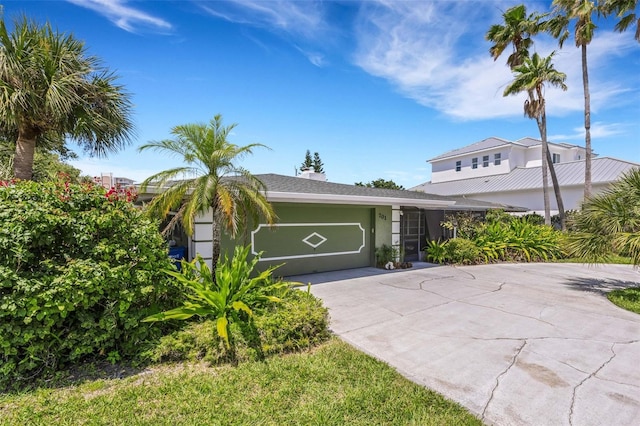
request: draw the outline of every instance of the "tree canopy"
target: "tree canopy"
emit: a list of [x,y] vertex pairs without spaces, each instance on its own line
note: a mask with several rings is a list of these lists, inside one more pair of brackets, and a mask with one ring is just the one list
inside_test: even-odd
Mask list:
[[35,147],[57,147],[57,151],[64,155],[66,149],[63,142],[68,138],[75,141],[91,155],[102,156],[119,150],[129,143],[133,132],[131,117],[132,104],[129,95],[117,81],[115,74],[106,68],[97,57],[88,54],[83,42],[77,39],[73,35],[59,32],[48,23],[41,25],[25,16],[15,19],[12,33],[8,29],[5,21],[0,16],[0,135],[15,141],[14,173],[16,178],[31,180]]
[[355,184],[356,186],[376,188],[392,189],[399,190],[405,190],[405,188],[401,185],[396,184],[393,180],[387,180],[380,178],[367,183],[357,182]]

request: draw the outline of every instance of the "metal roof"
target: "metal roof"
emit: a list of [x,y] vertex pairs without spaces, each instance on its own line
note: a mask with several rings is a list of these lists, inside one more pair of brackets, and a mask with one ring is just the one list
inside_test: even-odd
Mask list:
[[[508,145],[528,148],[529,147],[536,146],[541,144],[541,140],[528,137],[522,138],[514,142],[495,137],[491,137],[461,148],[452,150],[428,160],[428,162],[431,162],[475,152],[483,151],[494,148]],[[580,146],[564,143],[556,143],[550,142],[548,144],[562,146],[568,148],[578,147]]]
[[[542,188],[542,179],[541,166],[526,168],[515,168],[509,173],[435,183],[427,182],[410,189],[444,195],[467,195],[513,191],[535,189]],[[610,183],[619,179],[621,175],[634,168],[639,168],[640,164],[629,162],[608,157],[601,157],[592,159],[592,183]],[[584,185],[584,175],[585,159],[576,161],[554,164],[560,186]]]

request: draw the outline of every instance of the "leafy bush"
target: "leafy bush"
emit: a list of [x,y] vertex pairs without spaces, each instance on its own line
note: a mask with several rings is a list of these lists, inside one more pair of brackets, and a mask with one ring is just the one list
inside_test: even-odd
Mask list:
[[282,300],[275,295],[286,289],[290,285],[285,282],[274,280],[272,273],[277,267],[271,267],[252,278],[253,272],[261,256],[255,256],[251,261],[247,260],[250,247],[236,246],[231,260],[226,256],[219,259],[214,275],[199,254],[192,262],[182,262],[180,271],[168,270],[163,271],[178,280],[183,286],[185,299],[183,306],[149,316],[143,320],[149,322],[175,319],[182,320],[188,319],[195,315],[215,319],[217,335],[222,338],[229,352],[230,357],[234,359],[235,343],[229,329],[229,323],[238,323],[245,337],[250,335],[254,326],[252,320],[253,310],[261,306],[266,302],[278,302]]
[[482,253],[480,247],[479,249],[473,241],[463,238],[456,238],[448,241],[446,245],[446,258],[453,263],[460,264],[473,264],[478,263],[481,258]]
[[375,253],[377,266],[382,267],[389,262],[395,261],[398,257],[398,250],[391,246],[384,244],[380,247],[376,248]]
[[292,352],[311,348],[327,340],[330,335],[328,328],[328,312],[320,300],[309,293],[297,290],[289,290],[283,297],[282,301],[255,311],[254,322],[261,346],[258,351],[242,331],[239,323],[230,324],[231,334],[235,335],[236,360],[230,359],[223,340],[217,332],[215,321],[209,320],[189,324],[186,328],[163,337],[157,346],[145,354],[148,358],[156,362],[164,361],[203,360],[215,364],[259,359],[264,355],[268,355]]
[[145,218],[131,203],[116,197],[107,198],[104,188],[88,185],[77,185],[60,182],[36,183],[32,181],[0,184],[0,338],[0,389],[13,380],[35,375],[70,361],[76,361],[88,355],[114,359],[136,353],[144,342],[159,337],[163,330],[140,324],[142,318],[171,304],[175,288],[160,270],[172,268],[165,244],[154,223]]
[[431,261],[435,263],[444,263],[447,259],[447,254],[446,241],[442,242],[438,240],[438,241],[433,240],[428,242],[425,249],[426,255],[426,259]]

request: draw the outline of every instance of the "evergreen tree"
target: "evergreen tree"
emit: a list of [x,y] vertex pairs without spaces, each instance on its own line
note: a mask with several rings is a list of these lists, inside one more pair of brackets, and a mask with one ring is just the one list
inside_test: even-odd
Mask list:
[[314,152],[313,163],[313,167],[316,173],[324,173],[323,165],[324,165],[320,157],[318,152]]
[[307,150],[305,156],[305,158],[301,165],[300,169],[303,170],[307,170],[313,167],[313,161],[311,155],[310,150]]

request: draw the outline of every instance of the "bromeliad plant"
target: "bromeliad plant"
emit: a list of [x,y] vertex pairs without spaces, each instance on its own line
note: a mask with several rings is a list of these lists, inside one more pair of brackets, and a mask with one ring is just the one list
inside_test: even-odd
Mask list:
[[254,310],[270,302],[279,302],[291,284],[273,279],[272,273],[279,266],[271,267],[253,277],[253,271],[259,260],[260,254],[248,262],[249,247],[236,246],[231,261],[226,255],[217,263],[215,281],[209,267],[199,254],[191,263],[183,261],[181,271],[171,270],[163,270],[184,286],[184,301],[183,306],[149,316],[142,321],[148,322],[189,319],[194,316],[207,317],[215,320],[217,333],[223,341],[233,360],[235,359],[233,339],[229,330],[230,323],[235,322],[246,325],[251,325]]

